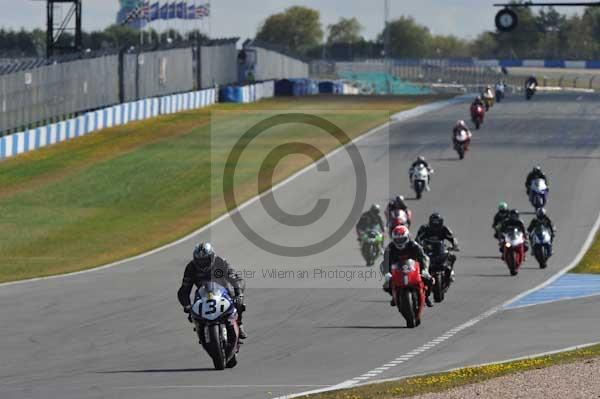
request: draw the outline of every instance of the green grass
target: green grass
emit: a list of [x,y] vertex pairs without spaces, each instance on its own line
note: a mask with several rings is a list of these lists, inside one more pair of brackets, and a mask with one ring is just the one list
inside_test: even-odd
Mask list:
[[[422,96],[416,97],[326,97],[275,99],[247,105],[222,104],[206,109],[167,116],[111,129],[0,162],[0,282],[50,275],[86,269],[140,253],[172,241],[198,228],[225,211],[220,194],[225,158],[240,133],[265,116],[267,111],[288,112],[298,111],[316,113],[341,127],[352,138],[387,120],[390,114],[441,98]],[[265,155],[274,145],[301,140],[326,152],[340,145],[318,129],[295,124],[274,128],[258,138],[244,155],[236,172],[235,191],[239,203],[257,194],[256,180],[259,167]],[[310,162],[306,156],[288,156],[279,165],[266,165],[274,170],[275,181],[279,181]]]
[[592,244],[582,259],[578,264],[572,271],[576,273],[589,273],[600,274],[600,233],[596,234],[596,235]]
[[600,356],[600,345],[595,345],[586,348],[540,357],[476,367],[468,367],[452,371],[409,378],[391,382],[371,384],[354,388],[306,396],[305,397],[313,399],[390,399],[410,397],[427,393],[441,392],[461,386],[482,382],[494,378],[529,370],[546,368],[555,365],[574,362]]

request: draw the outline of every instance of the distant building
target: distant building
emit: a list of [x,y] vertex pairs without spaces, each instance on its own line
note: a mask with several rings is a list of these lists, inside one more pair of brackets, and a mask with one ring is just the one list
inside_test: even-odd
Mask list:
[[[126,19],[129,14],[143,3],[143,0],[119,0],[120,7],[117,16],[116,20],[117,24],[122,24]],[[139,19],[132,19],[128,24],[129,26],[134,28],[139,29],[145,26],[146,21]]]

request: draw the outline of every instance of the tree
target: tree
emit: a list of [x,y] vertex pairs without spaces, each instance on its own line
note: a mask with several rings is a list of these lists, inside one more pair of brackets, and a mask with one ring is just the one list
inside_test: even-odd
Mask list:
[[356,43],[362,40],[361,32],[364,28],[354,16],[353,18],[340,18],[338,22],[328,26],[329,33],[327,41],[328,44],[337,43]]
[[452,35],[436,35],[431,38],[430,49],[430,56],[434,57],[453,58],[462,58],[470,56],[470,47],[466,40],[462,40]]
[[400,16],[402,17],[390,22],[383,32],[379,35],[378,40],[382,42],[388,28],[390,32],[390,48],[391,56],[395,57],[406,58],[412,57],[414,58],[426,56],[429,52],[431,39],[431,34],[428,28],[415,22],[415,20],[411,17]]
[[470,55],[480,58],[496,58],[497,54],[497,49],[498,45],[495,33],[489,32],[484,32],[478,35],[474,41],[470,45]]
[[303,53],[309,49],[318,45],[323,40],[323,32],[320,20],[320,15],[319,11],[305,7],[295,6],[287,9],[282,13],[274,14],[268,17],[259,29],[256,38],[257,40],[277,45],[299,53]]
[[540,44],[543,35],[539,28],[537,21],[530,7],[518,7],[513,9],[517,15],[519,23],[513,31],[509,32],[498,32],[496,39],[498,44],[497,51],[497,56],[504,58],[534,58],[539,56]]

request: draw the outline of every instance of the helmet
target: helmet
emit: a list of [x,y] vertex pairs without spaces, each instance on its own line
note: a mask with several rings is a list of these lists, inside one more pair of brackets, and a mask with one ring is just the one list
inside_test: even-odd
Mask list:
[[394,203],[400,203],[404,201],[404,196],[400,195],[398,195],[399,196],[396,196],[394,201],[396,202]]
[[502,211],[504,212],[508,211],[508,204],[505,202],[500,202],[498,205],[498,211]]
[[438,229],[442,227],[444,222],[443,218],[441,216],[438,212],[435,212],[430,215],[429,220],[429,227]]
[[421,162],[425,162],[425,157],[423,156],[418,156],[417,159],[417,161]]
[[512,220],[518,220],[519,218],[519,214],[518,210],[511,210],[509,214],[509,218]]
[[457,123],[458,126],[464,126],[466,125],[464,120],[458,120]]
[[395,246],[399,249],[403,249],[410,240],[410,232],[406,226],[401,225],[394,228],[392,232],[392,240]]
[[214,262],[215,256],[214,248],[211,243],[207,242],[200,242],[195,248],[193,254],[194,262],[201,270],[205,270],[210,268]]
[[481,101],[481,96],[477,95],[479,96],[476,96],[476,99],[475,97],[476,101]]
[[536,217],[539,219],[543,219],[546,214],[546,210],[543,208],[539,208],[536,212]]
[[378,214],[380,213],[380,206],[377,204],[372,204],[370,208],[370,212]]
[[536,172],[540,172],[542,171],[541,166],[537,165],[533,167],[533,171]]

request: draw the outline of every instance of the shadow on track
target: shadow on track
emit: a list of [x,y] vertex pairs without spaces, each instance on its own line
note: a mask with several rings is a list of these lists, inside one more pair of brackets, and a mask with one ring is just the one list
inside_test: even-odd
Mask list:
[[128,370],[101,371],[95,373],[98,374],[114,374],[135,373],[179,373],[194,372],[198,372],[215,371],[215,368],[185,368],[183,369],[150,369]]
[[471,259],[500,259],[500,255],[492,256],[480,256],[467,255],[463,256],[460,256],[460,258]]
[[373,329],[377,330],[394,329],[407,329],[407,327],[405,326],[397,326],[399,325],[394,326],[388,325],[390,326],[383,326],[363,325],[350,325],[346,326],[321,326],[317,328],[326,329]]
[[431,161],[444,162],[457,162],[461,160],[457,157],[448,157],[446,158],[434,158],[430,159]]
[[600,157],[596,156],[551,156],[547,158],[550,159],[557,159],[576,160],[600,160]]

